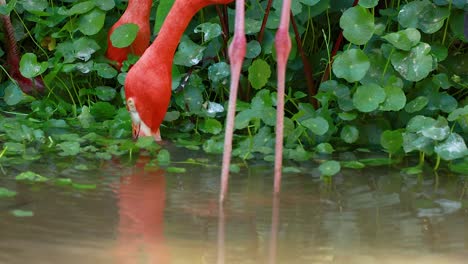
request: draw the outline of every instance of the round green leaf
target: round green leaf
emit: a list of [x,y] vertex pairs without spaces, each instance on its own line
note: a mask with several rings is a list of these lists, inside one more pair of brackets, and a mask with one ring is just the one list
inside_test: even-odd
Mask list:
[[203,53],[206,48],[197,44],[184,35],[180,43],[177,51],[174,57],[174,64],[179,65],[190,67],[196,65],[201,61],[203,57]]
[[255,40],[252,40],[247,43],[247,44],[245,57],[248,59],[252,59],[258,56],[261,52],[261,46],[259,42]]
[[92,10],[95,6],[95,3],[92,1],[85,1],[83,2],[74,4],[66,13],[66,15],[70,16],[79,14],[83,14],[88,12]]
[[20,64],[20,71],[23,76],[27,78],[32,78],[37,76],[43,73],[47,70],[48,64],[48,62],[40,62],[42,63],[37,62],[37,58],[35,54],[31,53],[26,53],[21,57]]
[[197,26],[194,30],[195,33],[203,33],[203,41],[207,42],[214,38],[215,38],[221,35],[222,32],[221,27],[219,24],[212,23],[206,22],[208,23],[204,23]]
[[361,6],[365,8],[372,8],[374,7],[378,4],[379,0],[361,0],[357,3]]
[[448,17],[449,13],[447,7],[438,7],[432,3],[428,0],[419,0],[417,1],[412,1],[407,4],[403,6],[398,14],[398,22],[405,28],[417,28],[421,29],[425,33],[429,34],[433,33],[437,31],[443,26],[444,20]]
[[227,78],[230,74],[230,69],[228,64],[224,62],[217,62],[219,63],[212,64],[208,69],[208,78],[215,83],[220,82],[227,79]]
[[398,111],[404,108],[406,104],[406,97],[404,92],[400,87],[391,85],[389,85],[384,87],[386,98],[386,99],[379,110],[386,111]]
[[88,61],[95,52],[100,49],[100,46],[92,39],[90,39],[86,37],[83,37],[76,40],[73,42],[74,56],[79,59],[84,61]]
[[465,142],[464,141],[463,137],[462,137],[456,133],[451,133],[445,141],[435,146],[434,150],[442,159],[447,160],[451,160],[463,157],[467,155],[468,155],[468,150]]
[[100,77],[108,79],[113,78],[116,76],[117,76],[118,72],[115,68],[106,63],[94,63],[93,65],[93,69],[97,71],[97,72]]
[[390,130],[386,130],[381,134],[380,141],[381,145],[391,154],[393,154],[397,152],[402,147],[403,143],[403,137],[401,131],[396,130],[392,131]]
[[94,90],[96,90],[96,94],[100,100],[101,99],[103,101],[110,101],[115,98],[116,94],[116,90],[114,88],[106,86],[99,86]]
[[97,8],[96,8],[84,15],[80,16],[80,17],[78,21],[78,28],[83,34],[88,35],[94,35],[98,33],[103,27],[106,15],[107,14],[103,11]]
[[366,54],[362,50],[358,49],[350,49],[336,56],[333,63],[333,72],[337,77],[346,79],[349,82],[353,82],[361,80],[366,74],[370,66],[369,60]]
[[248,69],[248,78],[250,82],[255,89],[260,89],[265,86],[271,74],[271,72],[270,65],[265,61],[261,59],[256,59]]
[[330,160],[321,164],[318,168],[322,175],[325,176],[332,176],[338,173],[341,169],[340,163],[338,161]]
[[318,116],[320,117],[311,118],[304,120],[300,122],[303,126],[307,128],[315,134],[318,135],[323,135],[328,131],[329,127],[327,120],[322,117]]
[[136,38],[138,33],[139,29],[138,25],[131,23],[127,23],[121,25],[115,29],[112,33],[110,37],[111,42],[114,47],[120,48],[124,48],[130,46]]
[[345,142],[350,144],[356,142],[359,137],[359,131],[355,126],[347,125],[343,127],[340,134],[341,139]]
[[414,46],[418,44],[420,41],[421,35],[419,31],[417,29],[413,28],[407,28],[409,29],[402,30],[395,33],[390,33],[382,37],[384,39],[391,43],[395,48],[403,50],[408,51]]
[[100,9],[104,11],[108,11],[115,7],[115,4],[114,0],[93,0],[96,6],[100,8]]
[[15,83],[11,82],[10,82],[6,88],[5,87],[3,99],[7,105],[15,105],[21,102],[25,97],[24,93],[21,90]]
[[206,133],[215,134],[215,135],[220,133],[222,130],[222,125],[218,120],[211,118],[207,118],[209,119],[205,119],[201,124],[200,129],[201,130]]
[[353,104],[359,111],[364,112],[369,112],[373,111],[377,109],[380,103],[384,101],[386,97],[385,90],[377,84],[372,84],[359,86],[354,94],[353,99]]
[[328,143],[321,143],[316,146],[316,151],[320,153],[327,154],[331,154],[335,151],[332,145]]
[[468,118],[468,105],[467,105],[462,108],[455,109],[454,111],[449,114],[447,120],[450,121],[454,121],[462,117]]
[[301,0],[299,1],[305,5],[310,6],[312,6],[320,2],[320,0]]
[[425,43],[420,43],[409,51],[396,51],[392,54],[391,59],[392,64],[395,70],[399,72],[406,80],[411,81],[419,81],[426,77],[432,70],[432,57],[430,54],[430,46]]
[[361,45],[365,44],[369,41],[373,34],[375,29],[374,20],[374,16],[366,9],[361,6],[355,6],[350,8],[344,12],[340,19],[340,26],[343,30],[343,35],[346,39],[352,43],[357,45]]
[[405,107],[405,111],[409,113],[413,113],[421,110],[427,105],[429,101],[427,97],[423,96],[418,96],[418,97],[408,103]]
[[44,9],[48,7],[48,1],[46,0],[29,0],[25,1],[21,1],[23,8],[29,12],[33,12],[31,13],[43,11]]
[[166,165],[170,164],[171,160],[170,153],[169,151],[165,149],[161,149],[158,153],[157,156],[157,160],[159,165]]

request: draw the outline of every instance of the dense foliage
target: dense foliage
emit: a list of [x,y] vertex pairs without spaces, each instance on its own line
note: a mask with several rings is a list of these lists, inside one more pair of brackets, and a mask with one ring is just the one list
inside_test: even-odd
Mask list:
[[[368,164],[386,164],[395,162],[412,153],[419,154],[420,163],[415,167],[407,168],[406,173],[419,173],[427,160],[438,170],[441,159],[453,171],[466,174],[468,170],[468,98],[468,69],[467,40],[463,33],[464,26],[463,17],[468,8],[465,0],[422,0],[410,1],[388,0],[362,0],[353,8],[353,0],[293,0],[292,11],[300,38],[296,38],[292,27],[293,48],[288,67],[285,130],[285,159],[304,162],[318,155],[326,155],[351,150],[384,150],[390,158],[381,160],[355,160],[354,156],[347,156],[349,161],[338,162],[331,160],[322,164],[319,169],[325,176],[337,173],[341,167],[361,168]],[[138,58],[131,57],[119,74],[105,58],[107,31],[123,12],[127,2],[120,0],[11,0],[0,12],[11,15],[21,52],[21,72],[28,77],[42,76],[47,87],[46,94],[33,97],[23,94],[14,81],[3,73],[0,86],[1,106],[0,124],[1,160],[37,160],[42,152],[55,152],[63,156],[81,155],[105,159],[134,152],[141,148],[157,150],[156,145],[145,139],[135,144],[131,141],[130,119],[125,109],[122,90],[125,73]],[[173,71],[173,98],[162,129],[162,136],[190,149],[201,149],[210,153],[222,153],[223,129],[230,74],[226,53],[227,38],[223,38],[223,31],[215,7],[209,7],[198,13],[188,28],[175,55]],[[240,99],[237,107],[234,155],[243,159],[261,158],[273,160],[276,92],[274,34],[278,24],[281,0],[274,0],[261,44],[257,39],[267,1],[251,0],[246,3],[246,29],[248,37],[248,50],[242,73]],[[154,33],[155,37],[173,1],[161,0],[153,3]],[[135,27],[126,27],[116,32],[113,38],[120,45],[129,45]],[[301,55],[313,66],[306,74],[312,74],[318,91],[315,96],[313,87],[307,87]],[[344,38],[340,51],[332,59],[332,50],[342,30]],[[228,7],[230,33],[228,37],[232,36],[234,5]],[[320,104],[315,110],[311,98],[313,94]]]

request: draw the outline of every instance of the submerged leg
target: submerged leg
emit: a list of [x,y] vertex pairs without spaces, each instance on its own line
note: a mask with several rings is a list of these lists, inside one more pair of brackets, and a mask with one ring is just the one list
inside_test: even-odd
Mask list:
[[246,40],[244,32],[244,0],[236,0],[235,28],[233,40],[229,48],[229,55],[231,71],[231,79],[229,100],[227,118],[226,122],[225,135],[223,159],[221,180],[220,203],[224,201],[225,196],[227,192],[229,172],[232,148],[232,143],[237,95],[238,86],[242,64],[246,53]]
[[278,194],[280,190],[282,164],[283,142],[284,105],[285,83],[286,66],[288,57],[291,49],[291,40],[289,34],[289,16],[291,0],[284,0],[282,8],[280,24],[275,39],[275,44],[277,56],[277,77],[278,75],[277,83],[278,87],[277,98],[277,117],[276,132],[275,155],[274,182],[274,193]]

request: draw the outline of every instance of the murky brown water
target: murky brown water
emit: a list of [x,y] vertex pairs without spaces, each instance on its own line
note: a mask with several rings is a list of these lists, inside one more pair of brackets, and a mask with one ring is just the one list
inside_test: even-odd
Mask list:
[[[104,164],[100,170],[85,172],[62,168],[50,168],[43,164],[35,171],[53,177],[66,176],[80,182],[100,182],[97,189],[85,191],[46,184],[30,184],[14,182],[13,177],[17,171],[8,168],[6,177],[0,178],[0,185],[19,192],[16,198],[0,198],[0,263],[202,263],[393,263],[467,263],[468,254],[467,199],[463,192],[464,183],[455,176],[440,175],[437,187],[433,176],[418,177],[402,175],[399,170],[385,167],[360,170],[344,170],[335,177],[332,184],[326,184],[318,178],[314,165],[303,167],[304,173],[284,174],[281,196],[276,201],[272,195],[272,166],[264,163],[253,165],[239,174],[232,175],[227,203],[221,212],[218,207],[219,168],[186,165],[187,173],[181,174],[168,173],[162,170],[144,170],[145,159],[141,159],[132,168],[116,161]],[[31,217],[15,217],[9,212],[13,209],[31,210],[35,214]],[[197,155],[193,152],[170,149],[173,159],[182,155]],[[24,167],[19,170],[34,170],[34,167]]]

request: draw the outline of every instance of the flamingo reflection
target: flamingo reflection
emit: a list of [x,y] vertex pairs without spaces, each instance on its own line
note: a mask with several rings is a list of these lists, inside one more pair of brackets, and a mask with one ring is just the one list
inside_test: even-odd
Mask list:
[[164,232],[164,217],[165,199],[166,195],[165,191],[166,185],[164,171],[160,169],[152,171],[145,170],[145,166],[149,159],[141,156],[136,165],[132,168],[130,173],[120,179],[120,184],[118,188],[118,198],[119,216],[117,244],[115,255],[116,259],[115,263],[154,263],[161,264],[170,263],[169,249],[165,243]]

